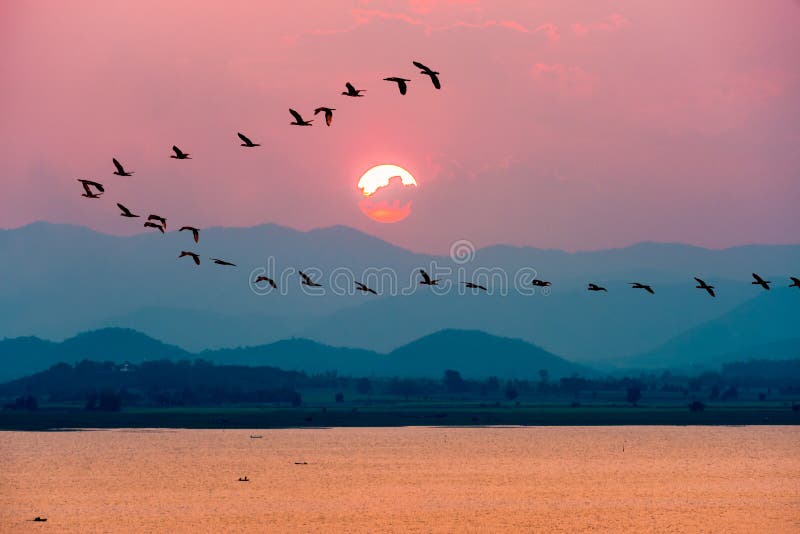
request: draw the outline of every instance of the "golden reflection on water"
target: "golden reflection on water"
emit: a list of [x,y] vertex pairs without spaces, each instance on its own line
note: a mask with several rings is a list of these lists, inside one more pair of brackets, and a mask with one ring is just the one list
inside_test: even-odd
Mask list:
[[[656,532],[800,532],[800,431],[795,427],[571,427],[485,428],[380,428],[261,430],[128,430],[38,433],[0,432],[0,530],[7,532],[51,531],[56,532],[153,532],[426,531],[522,531],[573,532],[581,530]],[[37,514],[49,518],[47,523],[30,523]],[[245,474],[251,482],[237,482]]]

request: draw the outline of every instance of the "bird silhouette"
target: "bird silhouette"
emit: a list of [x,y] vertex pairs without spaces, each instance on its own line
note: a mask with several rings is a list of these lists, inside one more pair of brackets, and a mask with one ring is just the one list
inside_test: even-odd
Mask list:
[[464,284],[467,288],[474,289],[479,289],[487,292],[487,288],[485,286],[471,282],[464,282]]
[[589,291],[593,291],[597,292],[599,291],[603,291],[607,292],[607,289],[603,287],[593,283],[589,283],[587,288]]
[[359,90],[354,87],[350,82],[346,82],[347,91],[340,93],[343,95],[351,97],[363,97],[362,92],[365,92],[365,90]]
[[195,253],[186,251],[182,251],[179,256],[179,259],[185,257],[191,257],[193,260],[195,264],[199,266],[201,262],[199,255]]
[[800,288],[800,278],[796,277],[790,277],[793,283],[792,284],[791,283],[789,287],[796,287]]
[[377,292],[364,284],[356,281],[355,283],[356,287],[356,290],[366,293],[371,293],[377,296]]
[[265,276],[259,276],[254,280],[253,284],[257,284],[261,282],[267,282],[272,288],[277,289],[277,285],[273,279],[269,277]]
[[[103,192],[104,194],[104,189],[103,185],[97,182],[89,180],[81,179],[76,180],[81,183],[84,190],[83,197],[94,199],[100,198]],[[92,188],[96,189],[96,192],[91,190]]]
[[302,271],[298,271],[303,280],[300,284],[305,285],[311,287],[322,287],[321,284],[315,282],[311,280],[311,278]]
[[290,123],[291,125],[306,126],[312,126],[313,119],[307,121],[303,119],[299,113],[294,110],[290,108],[289,110],[290,114],[294,117],[295,121]]
[[540,287],[548,287],[552,285],[552,283],[548,281],[539,280],[537,279],[533,279],[531,283],[532,283],[533,286]]
[[407,91],[407,83],[411,81],[411,80],[406,79],[398,77],[388,77],[383,79],[386,81],[392,82],[397,84],[399,91],[401,95],[405,95]]
[[436,89],[440,89],[441,87],[440,81],[438,77],[440,73],[431,69],[423,64],[417,61],[413,61],[413,64],[417,67],[421,69],[421,73],[430,77],[433,84]]
[[422,277],[422,280],[420,280],[419,284],[424,285],[438,285],[439,279],[432,279],[425,270],[419,268],[419,272]]
[[123,167],[116,158],[112,158],[113,163],[116,169],[116,171],[112,174],[116,175],[121,176],[132,176],[133,172],[126,172]]
[[164,230],[168,229],[167,228],[167,219],[158,215],[152,214],[151,213],[148,217],[148,221],[156,221],[161,224]]
[[153,228],[158,230],[163,234],[165,231],[164,227],[157,223],[154,223],[149,221],[144,223],[144,227],[147,228]]
[[750,283],[753,285],[759,285],[765,289],[766,290],[770,290],[769,284],[773,283],[772,282],[763,280],[758,274],[754,273],[752,273],[752,277],[754,278],[754,281]]
[[240,133],[237,132],[237,135],[243,142],[240,146],[249,148],[261,146],[260,144],[254,143],[246,136],[244,134]]
[[711,297],[715,297],[714,286],[709,285],[704,281],[698,277],[694,277],[694,278],[698,283],[699,284],[695,287],[697,288],[706,290]]
[[121,210],[120,216],[128,218],[139,218],[140,216],[132,213],[129,209],[120,203],[117,203],[117,207]]
[[314,110],[314,114],[316,115],[320,113],[324,112],[325,116],[326,126],[330,126],[332,121],[333,115],[332,111],[335,111],[335,108],[319,107]]
[[217,265],[234,267],[237,266],[233,263],[217,258],[211,258],[211,261]]
[[179,232],[187,231],[191,231],[194,239],[195,243],[199,243],[199,234],[200,230],[197,228],[189,226],[184,226],[179,229]]
[[644,284],[637,282],[629,284],[635,289],[643,289],[649,293],[654,295],[654,291],[653,289],[650,285]]
[[169,158],[182,160],[183,159],[191,159],[190,154],[182,152],[177,146],[173,145],[172,149],[175,153],[175,155],[169,156],[171,157]]

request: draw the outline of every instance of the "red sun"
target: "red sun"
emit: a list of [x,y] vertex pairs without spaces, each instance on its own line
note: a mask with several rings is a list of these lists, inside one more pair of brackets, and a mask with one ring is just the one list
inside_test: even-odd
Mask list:
[[373,167],[364,173],[359,180],[357,187],[362,192],[362,197],[359,202],[359,207],[363,213],[375,221],[383,223],[395,223],[403,220],[410,215],[412,203],[411,196],[416,188],[417,183],[413,176],[406,170],[396,165],[385,164]]

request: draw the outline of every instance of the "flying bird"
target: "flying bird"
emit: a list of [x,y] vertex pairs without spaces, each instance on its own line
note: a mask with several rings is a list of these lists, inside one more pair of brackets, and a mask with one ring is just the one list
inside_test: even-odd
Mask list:
[[311,278],[302,271],[298,271],[303,280],[301,285],[305,285],[311,287],[322,287],[321,284],[315,282],[311,280]]
[[539,280],[537,279],[533,279],[531,283],[532,283],[533,286],[540,287],[548,287],[552,285],[552,283],[548,281]]
[[132,213],[129,209],[120,203],[117,203],[118,208],[121,210],[120,216],[128,218],[139,218],[140,216]]
[[158,230],[163,234],[165,231],[164,227],[159,224],[148,221],[144,223],[144,227],[147,228],[153,228]]
[[441,85],[438,76],[440,73],[431,69],[423,64],[417,61],[413,61],[413,64],[420,69],[421,69],[421,73],[430,77],[433,84],[436,89],[440,89]]
[[158,215],[152,214],[148,216],[148,221],[156,221],[160,223],[165,231],[167,228],[167,219]]
[[116,169],[116,171],[112,174],[116,175],[121,176],[132,176],[133,172],[126,172],[123,167],[116,158],[112,158],[113,163]]
[[654,291],[653,289],[650,285],[644,284],[637,282],[629,284],[635,289],[643,289],[649,293],[654,295]]
[[237,132],[237,135],[243,142],[240,146],[249,148],[261,146],[260,144],[254,143],[246,136],[244,134],[240,133]]
[[253,284],[257,284],[261,282],[267,282],[272,288],[277,289],[277,285],[273,279],[269,277],[265,276],[259,276],[254,280]]
[[185,257],[191,257],[193,260],[195,264],[199,266],[201,262],[200,258],[198,254],[186,251],[182,251],[179,256],[179,259]]
[[316,115],[319,113],[324,113],[325,117],[326,125],[330,126],[332,121],[333,115],[332,111],[335,111],[335,108],[319,107],[314,110],[314,114]]
[[422,285],[438,285],[439,279],[432,279],[425,270],[419,268],[419,272],[423,279],[418,282]]
[[794,282],[788,287],[796,287],[800,288],[800,278],[794,277],[790,277],[790,279]]
[[388,77],[383,79],[386,81],[392,82],[397,84],[399,91],[401,95],[405,95],[407,91],[407,83],[411,81],[411,80],[398,77]]
[[761,278],[758,274],[754,273],[752,273],[754,280],[754,281],[750,283],[753,285],[759,285],[765,289],[766,290],[770,290],[769,284],[773,282],[769,281],[766,281]]
[[[99,198],[104,192],[104,188],[102,184],[90,180],[80,179],[76,180],[81,183],[85,192],[81,195],[84,197],[89,198]],[[92,188],[96,189],[97,192],[92,191]]]
[[350,82],[346,82],[347,91],[340,93],[343,95],[351,97],[364,97],[361,93],[366,91],[361,89],[357,90]]
[[694,277],[694,278],[698,283],[699,284],[695,287],[697,288],[706,290],[711,297],[715,297],[714,286],[709,285],[704,281],[698,277]]
[[230,266],[235,267],[236,265],[235,264],[221,259],[215,258],[211,258],[212,262],[218,265],[225,266]]
[[473,283],[474,282],[464,282],[464,283],[467,288],[474,289],[479,289],[485,291],[488,289],[485,286]]
[[172,149],[175,153],[175,155],[170,156],[170,158],[175,159],[191,159],[190,154],[182,152],[177,146],[173,145]]
[[590,291],[594,291],[596,292],[603,291],[607,292],[607,289],[603,287],[593,283],[589,283],[587,289]]
[[356,281],[355,283],[356,287],[356,290],[366,293],[371,293],[375,295],[377,295],[376,291],[370,288],[364,284]]
[[294,117],[295,121],[290,123],[291,125],[306,126],[312,126],[313,119],[307,121],[303,119],[299,113],[294,110],[290,108],[289,110],[290,114]]
[[179,232],[186,231],[191,231],[193,236],[195,243],[199,243],[199,233],[201,231],[197,228],[189,226],[184,226],[179,229]]

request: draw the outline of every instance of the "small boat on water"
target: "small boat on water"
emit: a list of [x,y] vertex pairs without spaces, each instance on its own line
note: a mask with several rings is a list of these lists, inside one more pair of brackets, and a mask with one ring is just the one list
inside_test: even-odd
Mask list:
[[241,477],[237,480],[240,482],[249,482],[249,478],[246,476],[245,477]]
[[308,462],[304,461],[302,462],[294,462],[295,465],[308,465]]
[[47,518],[39,517],[41,516],[37,516],[31,521],[38,522],[46,522],[47,520]]
[[264,437],[261,435],[250,435],[250,438],[253,439],[260,439]]

